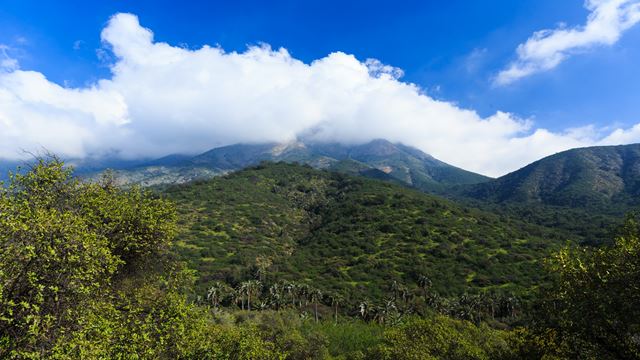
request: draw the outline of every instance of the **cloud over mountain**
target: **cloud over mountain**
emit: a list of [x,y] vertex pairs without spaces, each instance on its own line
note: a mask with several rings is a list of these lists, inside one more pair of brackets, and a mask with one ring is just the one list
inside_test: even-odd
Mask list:
[[300,136],[317,140],[362,143],[378,137],[414,146],[456,166],[490,175],[501,175],[546,155],[573,147],[616,142],[634,142],[640,139],[640,127],[613,130],[609,135],[594,131],[574,130],[558,133],[536,128],[532,122],[502,111],[484,118],[472,110],[461,108],[453,103],[434,99],[417,86],[400,80],[401,70],[372,59],[361,61],[348,54],[336,52],[307,64],[295,59],[284,49],[272,49],[267,45],[250,47],[244,52],[225,52],[222,48],[206,46],[194,50],[154,41],[152,31],[141,26],[136,16],[129,14],[114,15],[102,32],[104,47],[113,53],[112,76],[85,87],[70,88],[57,85],[38,72],[20,70],[18,64],[7,55],[0,62],[0,85],[0,158],[20,158],[20,149],[34,150],[44,147],[53,152],[72,157],[118,155],[125,158],[156,157],[172,153],[196,153],[213,147],[240,142],[288,141]]

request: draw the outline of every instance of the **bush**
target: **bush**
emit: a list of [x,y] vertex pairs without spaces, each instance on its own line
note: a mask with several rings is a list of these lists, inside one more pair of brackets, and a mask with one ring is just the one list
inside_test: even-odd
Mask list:
[[455,320],[442,316],[431,316],[426,318],[412,318],[402,325],[390,328],[384,332],[384,343],[375,349],[372,357],[380,359],[396,359],[400,360],[419,359],[449,359],[453,360],[486,359],[495,359],[506,358],[510,353],[506,338],[506,332],[491,329],[484,325],[477,327],[470,322]]

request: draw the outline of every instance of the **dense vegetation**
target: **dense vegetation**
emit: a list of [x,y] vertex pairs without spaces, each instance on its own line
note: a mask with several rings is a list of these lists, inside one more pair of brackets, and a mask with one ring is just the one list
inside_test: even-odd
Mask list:
[[282,163],[266,163],[260,166],[210,180],[170,187],[163,192],[178,205],[180,232],[177,250],[198,271],[202,290],[211,281],[223,281],[233,286],[255,277],[256,272],[261,272],[260,279],[272,282],[283,280],[305,283],[342,296],[354,306],[363,299],[380,300],[393,282],[404,284],[412,294],[420,294],[419,278],[426,276],[433,282],[433,290],[443,296],[461,295],[466,292],[509,292],[521,294],[542,281],[541,260],[565,242],[566,238],[557,238],[554,232],[542,227],[460,206],[448,201],[413,190],[383,182],[315,170],[309,167]]
[[640,143],[630,145],[591,147],[568,150],[539,160],[519,170],[489,182],[472,186],[464,189],[466,195],[486,200],[501,202],[534,203],[559,206],[586,208],[602,211],[617,212],[627,210],[629,206],[639,205],[638,200],[640,193]]
[[[451,291],[439,277],[477,264],[460,257],[435,256],[431,262],[416,263],[420,272],[414,285],[402,272],[411,267],[401,263],[407,244],[415,246],[440,241],[459,246],[477,239],[472,231],[483,231],[493,236],[482,246],[467,245],[464,252],[486,257],[496,246],[525,251],[500,240],[500,230],[517,240],[520,234],[546,236],[545,229],[462,207],[389,184],[352,178],[284,164],[266,165],[221,179],[167,190],[179,202],[177,214],[173,204],[139,188],[119,189],[108,176],[98,183],[79,183],[55,158],[14,177],[0,195],[0,358],[109,359],[368,359],[633,359],[640,358],[640,271],[640,230],[636,217],[630,216],[610,246],[595,248],[559,247],[544,264],[521,268],[523,278],[499,286],[523,291],[544,280],[546,285],[530,291],[530,306],[518,307],[511,296],[494,292],[496,285],[465,281]],[[349,270],[346,279],[319,270],[322,260],[330,262],[344,255],[316,245],[343,232],[349,240],[361,234],[375,244],[375,249],[360,248],[360,254],[387,261],[390,278],[384,281],[374,267],[363,267],[362,274],[371,276],[371,282],[354,286]],[[404,233],[409,228],[427,224],[429,229],[462,233],[463,239]],[[490,266],[518,269],[518,262],[505,255]],[[189,256],[209,248],[213,259],[199,262]],[[177,250],[199,269],[196,274],[172,254]],[[203,249],[194,234],[206,236],[218,246]],[[345,298],[360,298],[354,312],[341,310],[351,306]],[[219,256],[215,249],[222,248],[229,259],[242,252],[234,262]],[[201,190],[202,202],[190,197],[193,188]],[[401,244],[402,252],[384,244],[384,240]],[[197,280],[207,291],[195,286],[198,274],[211,277]],[[228,190],[225,197],[214,189],[223,185]],[[348,247],[350,243],[338,241],[331,246]],[[428,247],[415,250],[433,256]],[[206,207],[221,196],[216,208]],[[523,271],[538,271],[539,279]],[[232,235],[238,244],[230,248]]]

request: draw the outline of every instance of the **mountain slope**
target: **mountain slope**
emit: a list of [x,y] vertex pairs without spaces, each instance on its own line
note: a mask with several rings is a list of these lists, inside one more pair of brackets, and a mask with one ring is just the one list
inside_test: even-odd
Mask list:
[[464,190],[465,194],[475,198],[497,202],[536,203],[550,205],[574,207],[607,207],[629,205],[637,205],[640,192],[640,143],[631,145],[594,147],[574,149],[556,154],[535,162],[519,170],[489,182],[472,186]]
[[[385,140],[378,139],[365,144],[342,148],[337,144],[314,144],[310,146],[314,153],[325,154],[340,160],[351,159],[368,165],[382,171],[399,180],[414,187],[424,190],[436,190],[448,185],[471,184],[486,182],[490,178],[455,167],[438,160],[431,156],[415,148],[399,144],[394,144]],[[336,149],[340,149],[340,153],[336,153]]]
[[566,240],[566,236],[553,233],[541,227],[529,225],[485,212],[462,207],[445,200],[389,183],[312,169],[311,167],[280,163],[267,164],[204,181],[172,186],[164,190],[164,195],[175,201],[179,209],[181,232],[176,249],[199,273],[199,285],[202,289],[213,280],[222,279],[232,284],[260,274],[272,281],[288,279],[311,283],[323,289],[341,293],[347,298],[380,297],[393,280],[416,287],[420,275],[430,276],[438,293],[451,295],[474,289],[523,291],[541,282],[540,259]]
[[488,181],[487,177],[457,168],[436,159],[417,149],[383,140],[375,140],[368,143],[359,145],[346,145],[335,143],[306,143],[302,142],[255,144],[239,144],[217,148],[191,158],[173,156],[161,159],[133,170],[123,171],[118,173],[125,182],[139,182],[149,185],[157,184],[162,182],[175,183],[221,174],[242,169],[249,166],[256,165],[263,161],[298,163],[309,164],[315,168],[335,170],[350,174],[396,181],[428,192],[441,192],[449,186],[464,184],[473,184]]

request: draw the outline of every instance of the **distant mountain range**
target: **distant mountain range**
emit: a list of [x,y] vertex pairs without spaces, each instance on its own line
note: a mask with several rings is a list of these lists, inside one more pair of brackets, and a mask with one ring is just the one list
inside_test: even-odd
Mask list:
[[[544,158],[507,175],[494,179],[449,165],[413,147],[378,139],[364,144],[352,145],[296,141],[285,143],[239,144],[215,148],[196,156],[172,155],[150,161],[85,160],[67,162],[76,166],[78,175],[89,178],[96,178],[107,168],[113,168],[117,178],[123,184],[140,184],[145,186],[183,183],[198,179],[204,179],[233,172],[267,161],[305,164],[317,169],[322,169],[383,180],[458,199],[474,199],[484,204],[509,204],[569,207],[578,209],[615,208],[625,211],[634,206],[640,205],[640,144],[579,148],[566,151]],[[0,162],[0,170],[5,177],[8,170],[15,170],[16,162]]]
[[346,145],[335,143],[308,143],[300,142],[257,144],[239,144],[216,148],[196,156],[173,155],[142,164],[132,168],[116,171],[117,176],[123,183],[137,183],[145,185],[152,185],[172,183],[181,183],[200,178],[206,178],[239,170],[265,161],[307,164],[313,167],[400,183],[430,192],[441,192],[449,186],[475,184],[489,181],[490,178],[449,165],[415,148],[379,139],[361,145]]

